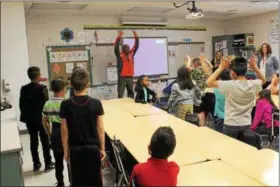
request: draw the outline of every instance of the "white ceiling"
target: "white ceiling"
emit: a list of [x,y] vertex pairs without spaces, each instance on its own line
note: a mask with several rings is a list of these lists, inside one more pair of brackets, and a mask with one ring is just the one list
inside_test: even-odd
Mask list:
[[[77,16],[82,15],[111,15],[120,17],[131,16],[137,16],[156,17],[167,18],[171,17],[180,18],[184,18],[187,12],[187,5],[180,8],[176,8],[172,5],[174,1],[155,2],[155,0],[151,0],[148,2],[144,2],[141,0],[134,0],[127,2],[112,2],[107,1],[99,2],[51,2],[44,2],[47,3],[52,3],[47,5],[41,4],[32,4],[35,3],[44,3],[42,2],[25,2],[25,6],[26,14],[30,16],[41,15],[67,15],[69,14]],[[244,17],[263,13],[275,11],[279,9],[279,1],[270,0],[255,2],[245,0],[217,1],[208,0],[207,2],[203,1],[196,2],[196,6],[204,11],[205,19],[227,20],[240,17]],[[75,4],[73,8],[71,4]],[[182,4],[182,1],[177,4]],[[80,7],[83,10],[79,10]]]

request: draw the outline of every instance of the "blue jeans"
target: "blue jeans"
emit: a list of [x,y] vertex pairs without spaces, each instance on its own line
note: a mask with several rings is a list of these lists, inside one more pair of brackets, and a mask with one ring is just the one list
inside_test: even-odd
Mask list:
[[233,138],[238,139],[240,138],[245,130],[250,129],[250,125],[240,126],[231,126],[224,124],[223,129],[223,134],[227,135]]

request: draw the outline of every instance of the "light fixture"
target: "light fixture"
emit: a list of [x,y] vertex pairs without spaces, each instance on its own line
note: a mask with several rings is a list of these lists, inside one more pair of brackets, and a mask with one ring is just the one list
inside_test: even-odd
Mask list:
[[190,8],[188,7],[187,9],[189,12],[190,13],[185,16],[186,19],[198,19],[203,17],[204,15],[202,9],[198,9],[195,5],[195,1],[187,1],[187,2],[180,5],[179,5],[175,3],[173,3],[174,7],[179,8],[190,3],[192,3],[192,8]]

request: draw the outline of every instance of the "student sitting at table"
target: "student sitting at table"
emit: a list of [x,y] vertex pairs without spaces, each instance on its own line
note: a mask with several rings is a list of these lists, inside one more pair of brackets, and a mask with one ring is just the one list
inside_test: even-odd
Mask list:
[[[135,89],[136,94],[135,101],[137,103],[144,103],[142,104],[154,102],[159,98],[155,92],[148,87],[150,84],[149,78],[145,75],[142,75],[138,78]],[[153,98],[151,101],[150,96],[150,94]]]
[[173,131],[170,127],[161,127],[156,130],[152,136],[148,150],[151,157],[144,163],[137,164],[133,169],[130,181],[130,186],[134,186],[132,184],[136,186],[177,186],[177,176],[179,172],[179,166],[174,162],[169,162],[168,157],[172,155],[176,146],[176,139],[175,135]]
[[[214,115],[215,119],[215,130],[219,132],[222,132],[223,128],[225,111],[225,94],[221,93],[218,88],[214,88],[213,91],[214,91],[215,99]],[[230,75],[228,70],[224,70],[220,75],[218,79],[218,80],[225,81],[230,80]]]
[[[259,98],[257,102],[256,108],[255,115],[251,129],[261,134],[267,134],[271,128],[272,122],[272,110],[273,108],[277,108],[274,103],[271,97],[271,91],[266,89],[263,89],[259,94]],[[278,135],[279,131],[279,121],[275,120],[274,123],[275,129],[275,131]],[[261,130],[264,128],[258,128],[262,126],[265,126],[265,132]]]
[[[259,69],[256,64],[256,60],[252,58],[250,60],[250,66],[256,73],[259,79],[255,80],[246,80],[245,75],[247,71],[247,60],[242,57],[237,57],[230,59],[233,57],[227,57],[229,58],[223,59],[218,69],[209,77],[206,84],[210,87],[218,88],[221,92],[225,94],[226,98],[225,105],[225,119],[223,129],[223,133],[233,138],[238,139],[245,130],[250,128],[251,122],[251,112],[255,102],[255,94],[262,90],[262,86],[266,81],[264,77]],[[225,81],[217,80],[220,74],[230,66],[230,76],[232,80]]]
[[193,114],[193,107],[194,103],[199,106],[201,103],[201,96],[199,88],[194,83],[192,80],[190,70],[189,70],[184,66],[183,66],[178,69],[177,74],[177,83],[174,83],[172,87],[171,94],[168,101],[168,104],[167,104],[169,108],[173,108],[175,113],[175,116],[184,120],[185,120],[186,114]]

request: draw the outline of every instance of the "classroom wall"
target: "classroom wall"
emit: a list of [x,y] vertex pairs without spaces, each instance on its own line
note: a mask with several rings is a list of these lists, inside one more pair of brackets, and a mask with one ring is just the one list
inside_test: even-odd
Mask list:
[[[265,42],[269,42],[269,35],[270,31],[269,26],[269,20],[278,20],[279,18],[279,14],[278,10],[273,12],[258,15],[241,18],[228,21],[225,21],[224,26],[226,35],[244,33],[254,33],[255,37],[255,45],[259,45]],[[273,52],[278,58],[279,60],[279,44],[273,44],[272,46]]]
[[[27,44],[26,29],[24,7],[22,2],[1,2],[1,96],[5,96],[8,100],[12,100],[13,109],[16,110],[17,116],[19,120],[19,100],[20,90],[21,86],[29,82],[26,71],[29,66]],[[10,81],[11,91],[7,93],[3,92],[2,87],[2,80],[4,79]],[[24,123],[19,123],[19,129],[23,130],[26,128]]]
[[[117,17],[107,16],[91,16],[53,16],[33,15],[26,18],[27,28],[28,45],[30,64],[38,66],[42,69],[42,74],[44,77],[48,77],[47,65],[45,47],[47,45],[66,45],[66,43],[60,39],[60,31],[66,27],[71,29],[75,32],[74,40],[69,43],[72,44],[77,44],[81,43],[82,38],[79,36],[79,32],[82,32],[84,24],[97,24],[95,25],[119,24],[119,20]],[[223,35],[224,31],[223,22],[219,21],[207,20],[196,20],[174,19],[170,18],[172,19],[168,19],[169,25],[181,25],[200,26],[204,26],[208,29],[204,34],[205,48],[205,52],[206,56],[210,59],[212,58],[212,36]],[[112,30],[111,32],[101,31],[97,31],[101,34],[99,34],[100,41],[105,39],[102,37],[111,38],[115,38],[117,34],[112,35]],[[187,31],[185,38],[188,38]],[[176,36],[176,32],[174,32],[174,36]]]

